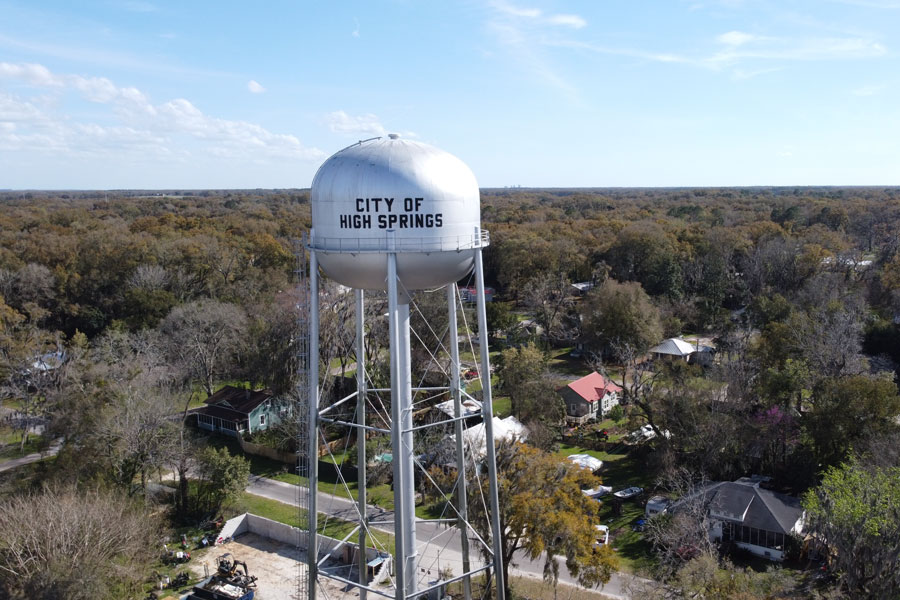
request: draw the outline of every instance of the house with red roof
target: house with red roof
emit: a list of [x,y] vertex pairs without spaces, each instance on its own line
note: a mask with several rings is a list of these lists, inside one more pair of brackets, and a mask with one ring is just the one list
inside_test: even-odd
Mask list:
[[602,419],[615,406],[619,404],[619,394],[622,388],[596,372],[592,373],[573,382],[557,391],[562,397],[566,407],[567,421],[580,424],[592,419]]

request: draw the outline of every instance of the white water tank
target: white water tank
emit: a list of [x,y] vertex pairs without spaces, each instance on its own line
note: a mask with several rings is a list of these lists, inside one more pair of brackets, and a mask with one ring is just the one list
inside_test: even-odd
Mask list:
[[480,228],[480,197],[478,185],[470,169],[457,157],[426,144],[391,136],[362,141],[338,152],[325,161],[314,177],[311,188],[312,224],[310,247],[316,251],[319,264],[330,278],[348,287],[386,290],[388,252],[397,252],[399,282],[408,290],[440,287],[459,280],[471,271],[474,261],[474,249],[488,245],[487,236]]

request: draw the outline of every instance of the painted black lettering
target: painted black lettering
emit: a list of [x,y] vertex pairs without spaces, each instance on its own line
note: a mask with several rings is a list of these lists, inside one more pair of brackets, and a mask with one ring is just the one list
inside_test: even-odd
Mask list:
[[438,213],[436,214],[435,215],[435,227],[442,227],[442,213]]
[[378,215],[378,228],[381,229],[385,229],[388,227],[387,220],[387,216],[382,214],[383,215]]
[[365,202],[365,199],[361,198],[357,198],[356,201],[356,211],[359,212],[364,212],[365,210],[364,206]]

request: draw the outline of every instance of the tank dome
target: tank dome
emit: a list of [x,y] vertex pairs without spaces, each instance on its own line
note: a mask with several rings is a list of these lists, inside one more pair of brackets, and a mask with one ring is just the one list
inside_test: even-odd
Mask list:
[[325,161],[314,177],[311,188],[312,222],[310,245],[317,253],[318,262],[329,277],[344,285],[365,289],[386,289],[387,253],[397,252],[398,278],[408,290],[438,287],[457,281],[472,270],[475,248],[487,246],[487,238],[480,226],[480,195],[476,180],[470,169],[455,156],[427,144],[403,139],[393,135],[360,142],[338,152]]

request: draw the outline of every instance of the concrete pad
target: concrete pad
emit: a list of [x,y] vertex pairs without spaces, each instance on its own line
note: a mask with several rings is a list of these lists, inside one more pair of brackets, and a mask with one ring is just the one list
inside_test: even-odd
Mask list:
[[[246,563],[251,576],[257,576],[257,588],[256,599],[261,600],[294,600],[297,596],[298,576],[307,568],[305,551],[252,533],[246,533],[229,543],[202,551],[198,551],[197,559],[187,564],[196,576],[201,577],[205,575],[204,564],[211,575],[216,571],[216,558],[225,553],[231,553],[234,559]],[[341,583],[325,578],[320,578],[319,587],[320,598],[359,598],[358,590],[348,590]],[[339,562],[329,560],[322,568],[337,568],[341,566]]]

